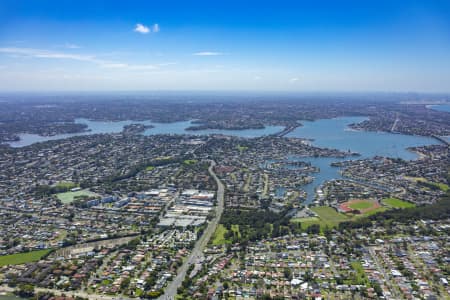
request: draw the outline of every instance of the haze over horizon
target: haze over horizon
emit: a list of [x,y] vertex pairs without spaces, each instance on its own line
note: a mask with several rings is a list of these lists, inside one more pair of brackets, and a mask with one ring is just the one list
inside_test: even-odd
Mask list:
[[361,91],[450,93],[450,1],[316,1],[312,3],[304,1],[229,1],[225,3],[168,1],[161,2],[135,1],[131,3],[104,1],[17,1],[5,0],[0,5],[0,92],[15,91],[128,91],[175,90],[270,91],[295,92]]

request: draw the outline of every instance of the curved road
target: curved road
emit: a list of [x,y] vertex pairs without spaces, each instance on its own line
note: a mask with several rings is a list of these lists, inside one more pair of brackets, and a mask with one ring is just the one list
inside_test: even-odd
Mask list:
[[201,237],[196,243],[194,248],[191,253],[180,268],[178,270],[177,275],[174,279],[165,290],[165,293],[158,299],[163,300],[173,300],[177,294],[177,290],[181,285],[186,275],[188,269],[192,265],[203,256],[203,251],[215,231],[217,226],[219,222],[224,209],[224,186],[218,178],[214,172],[213,169],[216,164],[214,161],[210,161],[210,166],[208,169],[209,173],[213,178],[216,182],[217,186],[217,201],[216,212],[215,216],[209,223],[207,227]]

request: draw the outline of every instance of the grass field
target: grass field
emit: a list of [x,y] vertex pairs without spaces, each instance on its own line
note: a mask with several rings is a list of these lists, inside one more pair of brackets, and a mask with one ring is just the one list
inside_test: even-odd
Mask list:
[[387,210],[387,208],[385,207],[380,206],[380,207],[373,209],[367,211],[361,214],[353,216],[356,218],[365,217],[375,214],[379,212],[382,212]]
[[74,201],[75,197],[86,196],[92,197],[99,196],[95,193],[91,192],[87,190],[83,190],[79,191],[73,192],[68,192],[56,194],[57,198],[61,200],[64,204],[70,203]]
[[330,226],[335,226],[339,224],[341,222],[350,220],[349,219],[349,218],[342,214],[337,212],[334,208],[329,207],[325,206],[321,206],[317,207],[312,207],[311,210],[317,214],[322,221],[326,224]]
[[447,184],[442,183],[438,183],[429,181],[425,178],[421,177],[406,177],[406,179],[407,179],[418,182],[424,182],[434,186],[440,189],[445,192],[447,192],[450,188]]
[[[227,233],[227,229],[221,224],[219,224],[216,229],[212,238],[212,245],[217,246],[217,245],[230,244],[231,242],[231,240],[225,239],[224,235]],[[240,236],[239,230],[239,226],[237,225],[232,225],[231,230],[235,232],[237,232],[238,236]]]
[[339,213],[334,209],[330,207],[324,206],[320,206],[318,207],[312,207],[311,210],[316,213],[318,217],[303,218],[291,220],[294,222],[300,222],[303,229],[305,229],[314,224],[319,224],[322,230],[327,226],[331,228],[337,226],[340,222],[352,220],[343,214]]
[[192,160],[185,160],[182,162],[186,165],[192,165],[197,163],[197,160],[196,160],[190,159]]
[[150,165],[151,166],[147,166],[146,169],[146,171],[151,171],[155,169],[155,167]]
[[307,229],[310,226],[316,224],[320,225],[322,229],[326,226],[325,225],[321,219],[317,217],[307,217],[303,218],[297,218],[291,219],[291,222],[297,223],[298,221],[301,225],[302,230],[303,229]]
[[247,150],[248,148],[249,147],[245,146],[238,145],[237,148],[240,152]]
[[345,214],[337,212],[334,208],[326,206],[311,207],[310,209],[317,214],[317,217],[295,218],[291,219],[291,222],[301,224],[302,229],[307,229],[310,225],[319,224],[322,230],[327,226],[331,228],[336,226],[341,222],[357,220],[359,218],[365,217],[394,208],[406,208],[413,207],[416,205],[396,198],[387,198],[382,200],[382,203],[388,207],[380,206],[376,203],[379,207],[374,206],[374,202],[362,200],[350,204],[350,208],[353,209],[362,211],[362,214]]
[[295,218],[290,221],[293,222],[299,222],[302,229],[306,229],[310,226],[316,224],[320,226],[322,231],[326,226],[331,227],[329,228],[337,226],[341,222],[351,220],[343,214],[339,213],[334,209],[330,207],[324,206],[320,206],[318,207],[313,207],[310,209],[318,215],[318,217]]
[[372,207],[373,206],[373,202],[369,201],[361,201],[363,200],[349,204],[349,206],[351,209],[360,210],[364,210]]
[[14,254],[10,255],[0,256],[0,267],[7,265],[14,265],[21,264],[38,261],[39,260],[44,256],[48,254],[51,250],[47,249],[48,250],[41,250],[22,253]]
[[386,198],[382,200],[382,202],[383,204],[393,208],[408,208],[415,207],[415,204],[405,201],[395,198]]

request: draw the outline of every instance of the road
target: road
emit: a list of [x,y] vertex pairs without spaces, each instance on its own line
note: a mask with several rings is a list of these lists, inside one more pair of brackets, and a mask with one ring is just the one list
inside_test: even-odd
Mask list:
[[382,264],[379,260],[374,247],[368,247],[369,253],[371,256],[376,268],[383,276],[385,280],[386,286],[387,286],[394,297],[393,299],[402,299],[402,298],[398,290],[394,285],[390,277],[386,271]]
[[399,118],[399,114],[397,112],[396,118],[392,126],[390,131],[393,132],[395,132],[397,124],[400,120]]
[[[73,297],[77,297],[76,296],[92,300],[133,300],[133,299],[120,296],[112,296],[106,295],[92,294],[81,291],[68,291],[53,289],[35,287],[34,290],[36,293],[39,292],[44,292],[51,293],[58,296],[64,295]],[[7,286],[5,285],[1,285],[0,288],[0,292],[2,292],[13,293],[15,289]]]
[[211,161],[210,167],[208,169],[209,173],[213,178],[216,182],[217,186],[217,201],[216,212],[215,216],[209,223],[202,236],[197,242],[194,247],[191,253],[180,268],[178,270],[177,275],[174,279],[165,290],[165,293],[158,299],[163,300],[173,300],[177,294],[177,290],[181,285],[185,277],[190,266],[203,257],[203,251],[207,245],[209,241],[216,229],[219,222],[224,209],[224,186],[218,178],[214,172],[213,169],[216,164],[214,161]]

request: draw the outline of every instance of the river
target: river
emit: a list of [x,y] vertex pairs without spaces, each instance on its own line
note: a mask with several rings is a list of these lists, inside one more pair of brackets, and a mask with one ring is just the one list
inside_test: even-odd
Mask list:
[[35,134],[24,133],[19,135],[20,139],[21,140],[7,143],[12,147],[24,147],[35,143],[61,139],[77,136],[97,134],[120,133],[126,125],[135,124],[153,125],[155,127],[148,129],[143,132],[144,135],[169,134],[183,134],[198,135],[219,134],[230,135],[248,138],[252,138],[267,135],[274,134],[283,130],[284,126],[267,126],[262,129],[228,130],[221,130],[217,129],[190,131],[185,129],[193,125],[191,121],[185,121],[169,123],[157,123],[149,121],[133,121],[129,120],[123,121],[95,121],[82,118],[77,118],[75,123],[88,125],[88,131],[71,134],[62,134],[51,136],[42,136]]
[[[405,149],[410,147],[434,144],[438,143],[434,138],[379,132],[356,131],[349,128],[348,124],[363,122],[366,117],[342,117],[332,119],[323,119],[315,121],[300,121],[303,125],[290,132],[286,137],[292,137],[312,139],[312,144],[319,147],[339,149],[339,150],[357,152],[361,154],[360,158],[366,158],[376,156],[396,157],[408,160],[416,159],[418,155]],[[249,138],[273,134],[283,130],[283,126],[267,126],[263,129],[231,130],[209,130],[189,131],[185,129],[192,125],[191,121],[168,123],[156,123],[149,121],[119,121],[115,122],[101,121],[95,121],[84,119],[76,119],[76,123],[87,124],[89,131],[81,133],[60,135],[45,137],[33,134],[22,134],[20,141],[9,143],[13,147],[23,147],[34,143],[82,135],[105,133],[118,133],[122,131],[124,126],[135,123],[155,126],[144,131],[143,135],[168,134],[188,134],[195,135],[218,134],[232,135]],[[313,182],[303,187],[308,194],[306,204],[313,201],[316,188],[328,180],[340,178],[339,169],[329,165],[333,162],[343,160],[336,158],[318,158],[312,157],[304,158],[290,157],[291,160],[298,160],[307,161],[321,169],[319,173],[312,174],[315,178]]]

